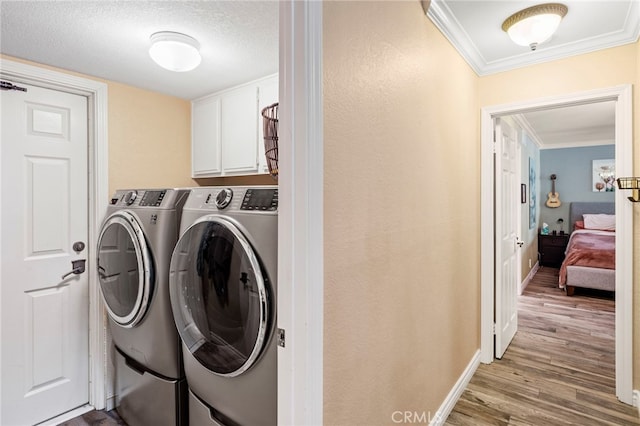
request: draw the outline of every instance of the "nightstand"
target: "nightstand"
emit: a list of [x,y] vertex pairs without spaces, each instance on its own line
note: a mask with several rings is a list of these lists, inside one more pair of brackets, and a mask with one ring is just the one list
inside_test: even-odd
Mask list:
[[540,265],[543,266],[560,267],[565,257],[565,252],[569,239],[569,235],[567,234],[562,235],[559,234],[555,235],[538,235],[538,250],[540,254]]

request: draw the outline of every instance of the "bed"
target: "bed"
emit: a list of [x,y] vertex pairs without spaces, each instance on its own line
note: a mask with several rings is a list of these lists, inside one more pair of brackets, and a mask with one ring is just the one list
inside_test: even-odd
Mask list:
[[[567,295],[573,295],[576,287],[615,291],[615,226],[612,231],[610,223],[615,221],[615,204],[611,202],[571,202],[570,207],[570,227],[571,233],[564,260],[560,268],[559,287],[566,288]],[[585,215],[589,215],[585,220]]]

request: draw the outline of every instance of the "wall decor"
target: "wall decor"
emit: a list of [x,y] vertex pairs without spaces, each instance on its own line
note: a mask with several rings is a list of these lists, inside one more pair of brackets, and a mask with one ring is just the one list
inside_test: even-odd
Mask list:
[[615,159],[604,159],[602,160],[592,160],[592,192],[613,192],[615,189]]
[[535,228],[536,224],[537,200],[536,193],[537,189],[536,184],[536,175],[535,160],[530,157],[529,160],[529,229]]
[[521,184],[521,202],[522,204],[526,204],[527,203],[526,184]]

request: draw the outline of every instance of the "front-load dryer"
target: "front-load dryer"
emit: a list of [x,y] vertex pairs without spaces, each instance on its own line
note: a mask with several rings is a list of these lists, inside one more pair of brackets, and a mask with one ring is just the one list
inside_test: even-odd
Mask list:
[[114,345],[116,406],[121,417],[129,426],[186,425],[188,409],[187,391],[179,339],[172,317],[168,283],[170,258],[177,239],[182,209],[190,190],[180,189],[141,189],[137,190],[118,190],[112,198],[98,238],[97,262],[100,286],[107,311],[112,339]]
[[216,425],[271,426],[277,424],[277,341],[275,337],[276,313],[278,191],[276,186],[238,187],[205,187],[193,189],[184,207],[181,225],[181,235],[174,251],[170,267],[170,294],[175,322],[182,341],[184,364],[189,390],[189,424],[193,426]]

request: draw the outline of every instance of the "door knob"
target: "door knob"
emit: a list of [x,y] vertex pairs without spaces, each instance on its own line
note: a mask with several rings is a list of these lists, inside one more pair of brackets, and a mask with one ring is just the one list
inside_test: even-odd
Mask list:
[[80,260],[75,260],[71,262],[72,264],[72,270],[63,275],[62,276],[62,280],[66,279],[68,276],[73,275],[77,275],[81,274],[85,272],[85,265],[86,259],[78,259]]
[[78,253],[84,250],[85,246],[85,243],[81,241],[78,241],[74,243],[72,247],[74,251]]

